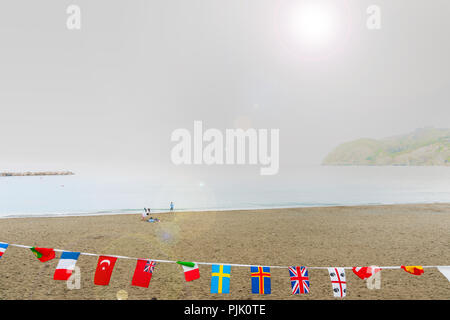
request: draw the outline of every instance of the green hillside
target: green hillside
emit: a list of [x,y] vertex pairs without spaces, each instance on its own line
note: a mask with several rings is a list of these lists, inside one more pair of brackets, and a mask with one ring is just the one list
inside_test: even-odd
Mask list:
[[450,166],[450,129],[422,128],[424,129],[418,129],[409,134],[391,137],[379,140],[371,139],[361,139],[341,144],[325,157],[322,165],[401,165],[430,166],[435,165]]

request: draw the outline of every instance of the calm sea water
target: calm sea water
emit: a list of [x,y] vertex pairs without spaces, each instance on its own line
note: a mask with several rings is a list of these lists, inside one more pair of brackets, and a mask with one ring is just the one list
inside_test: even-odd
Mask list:
[[149,207],[155,212],[167,211],[170,201],[174,201],[176,210],[240,209],[317,206],[377,204],[450,202],[450,167],[334,167],[312,166],[283,172],[276,176],[264,177],[257,175],[243,175],[238,178],[228,178],[209,176],[178,183],[172,180],[163,183],[141,178],[108,177],[107,179],[78,174],[74,176],[32,177],[0,177],[0,217],[113,214],[120,213],[141,213],[143,207]]

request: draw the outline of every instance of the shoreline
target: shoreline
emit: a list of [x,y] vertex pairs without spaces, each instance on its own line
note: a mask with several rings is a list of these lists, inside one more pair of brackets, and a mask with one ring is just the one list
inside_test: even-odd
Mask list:
[[[153,214],[177,213],[218,212],[252,211],[275,210],[313,208],[339,208],[370,207],[393,206],[400,206],[433,205],[450,205],[450,202],[419,202],[415,203],[387,203],[383,204],[379,203],[357,204],[344,204],[340,205],[334,204],[326,205],[322,204],[316,205],[290,206],[259,207],[251,208],[244,208],[238,207],[234,208],[223,208],[189,209],[176,209],[172,211],[168,209],[156,209],[150,213]],[[133,215],[138,215],[143,212],[138,209],[114,209],[109,212],[105,210],[93,212],[81,213],[47,213],[25,214],[12,214],[5,216],[0,215],[0,220],[7,219],[43,218],[59,218],[82,217],[110,216]],[[134,212],[123,212],[127,210]],[[116,210],[119,212],[112,212]]]

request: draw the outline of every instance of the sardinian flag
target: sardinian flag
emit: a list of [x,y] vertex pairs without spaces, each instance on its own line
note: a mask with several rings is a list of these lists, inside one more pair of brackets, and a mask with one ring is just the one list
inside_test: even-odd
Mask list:
[[346,281],[345,272],[344,268],[328,268],[328,270],[332,284],[333,291],[334,295],[334,297],[339,297],[341,298],[346,296]]

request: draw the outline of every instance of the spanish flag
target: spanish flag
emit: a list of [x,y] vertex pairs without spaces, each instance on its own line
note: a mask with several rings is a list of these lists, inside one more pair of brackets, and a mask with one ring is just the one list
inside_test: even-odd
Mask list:
[[412,274],[415,275],[420,275],[424,273],[423,267],[421,266],[401,266],[401,268],[407,272]]

